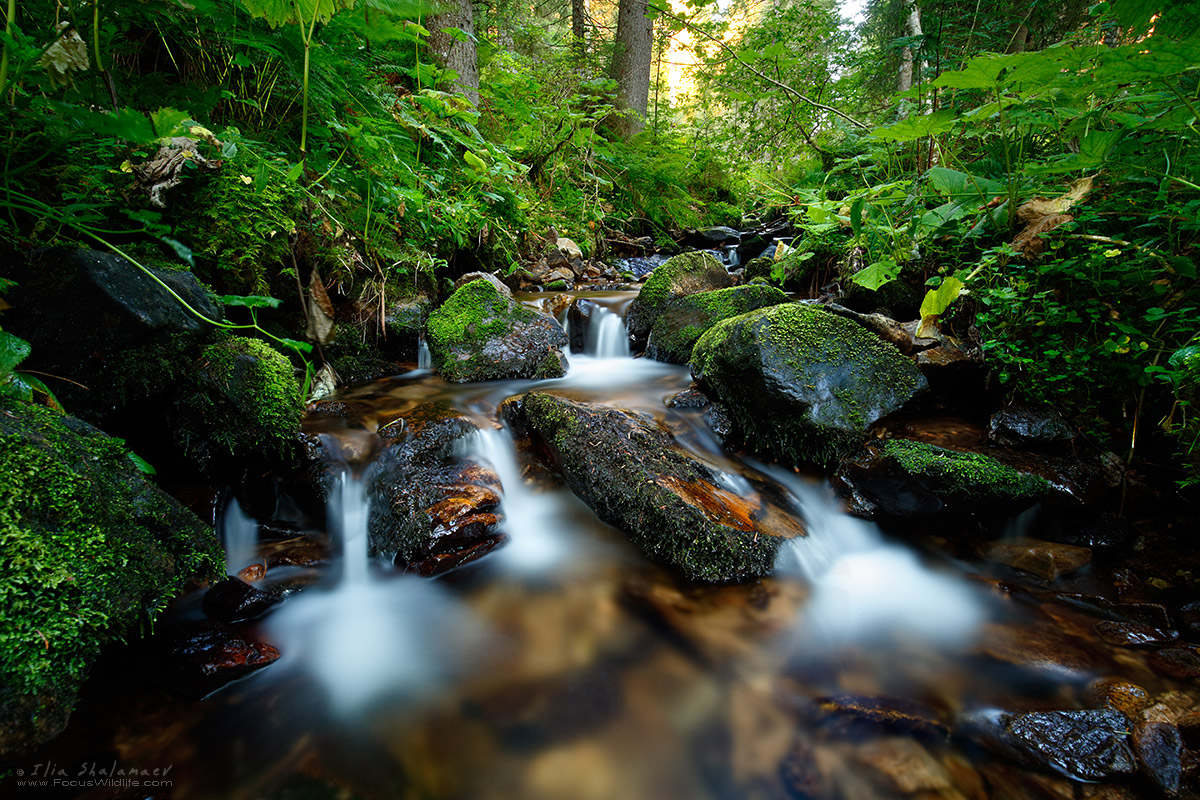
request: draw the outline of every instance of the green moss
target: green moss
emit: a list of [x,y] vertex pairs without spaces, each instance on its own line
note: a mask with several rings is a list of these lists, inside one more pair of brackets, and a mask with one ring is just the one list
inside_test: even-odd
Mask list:
[[303,412],[303,403],[291,363],[283,355],[261,340],[230,336],[206,348],[197,363],[192,387],[178,402],[176,429],[181,445],[206,468],[231,458],[239,460],[248,459],[255,462],[284,458],[294,446]]
[[141,476],[122,443],[80,422],[34,406],[4,400],[0,422],[0,551],[6,568],[0,576],[0,606],[4,608],[0,630],[0,700],[5,707],[23,695],[64,697],[69,707],[75,689],[103,644],[139,633],[192,578],[216,576],[224,563],[213,532]]
[[890,439],[883,444],[883,453],[905,473],[925,479],[935,494],[947,502],[959,503],[973,500],[984,503],[1030,499],[1047,491],[1050,485],[1044,478],[1019,471],[985,455],[951,450],[924,443],[900,439]]
[[788,297],[776,288],[762,286],[741,286],[692,294],[673,299],[655,321],[647,345],[647,355],[658,360],[673,363],[686,363],[690,358],[694,344],[708,329],[721,320],[737,316],[756,309],[788,302]]
[[427,330],[431,347],[448,348],[459,343],[479,343],[505,331],[508,320],[525,321],[535,318],[536,314],[533,310],[518,304],[513,304],[490,283],[482,278],[463,285],[439,308],[430,315],[427,322]]
[[653,270],[646,280],[638,296],[639,301],[651,307],[661,304],[672,294],[672,290],[683,276],[708,272],[715,268],[724,272],[724,268],[716,258],[707,251],[693,251],[674,256]]

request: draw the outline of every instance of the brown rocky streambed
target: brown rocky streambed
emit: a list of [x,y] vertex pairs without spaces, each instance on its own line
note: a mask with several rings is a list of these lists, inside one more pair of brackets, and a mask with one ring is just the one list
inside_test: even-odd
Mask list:
[[[585,308],[543,294],[536,303],[572,322],[567,338],[579,344],[562,379],[449,383],[425,369],[349,389],[312,407],[304,425],[312,457],[307,470],[287,478],[273,519],[252,522],[227,513],[225,527],[243,534],[232,578],[184,600],[151,640],[105,654],[65,734],[20,769],[49,773],[63,796],[209,798],[795,798],[944,798],[1142,798],[1195,795],[1200,767],[1200,604],[1194,603],[1193,556],[1175,540],[1188,521],[1119,522],[1098,511],[1096,496],[1112,493],[1099,469],[1076,467],[1069,453],[990,446],[986,420],[937,414],[931,404],[870,428],[881,439],[837,470],[839,502],[823,477],[748,458],[740,445],[766,426],[723,427],[720,407],[696,395],[688,368],[629,357],[594,331],[626,308],[633,294],[592,293]],[[981,501],[963,497],[952,481],[986,451],[998,488]],[[93,770],[164,771],[162,786],[134,786],[126,776],[84,787]],[[1154,490],[1144,485],[1130,490],[1143,509]],[[341,463],[350,477],[330,478],[328,465]],[[838,427],[832,443],[843,449],[848,433]],[[790,438],[766,449],[789,454]],[[882,528],[844,510],[879,518]]]

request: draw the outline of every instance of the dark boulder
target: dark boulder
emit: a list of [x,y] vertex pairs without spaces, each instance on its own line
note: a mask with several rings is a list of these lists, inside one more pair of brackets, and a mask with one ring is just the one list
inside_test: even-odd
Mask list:
[[721,320],[737,316],[757,309],[788,302],[787,295],[773,287],[754,285],[701,292],[674,299],[654,322],[646,346],[646,356],[669,363],[684,364],[690,360],[693,347],[701,335]]
[[[1016,470],[984,455],[947,449],[924,443],[900,439],[891,439],[865,447],[861,456],[840,465],[834,482],[844,491],[866,500],[878,514],[894,518],[914,518],[942,514],[965,515],[1012,515],[1028,507],[1046,494],[1050,486],[1043,478]],[[1024,569],[1035,562],[1026,559]]]
[[224,558],[212,530],[143,476],[123,444],[81,421],[35,406],[4,399],[0,406],[0,560],[6,565],[0,580],[0,596],[5,596],[3,650],[0,654],[0,751],[16,753],[55,736],[65,724],[79,687],[102,646],[138,635],[145,621],[159,615],[169,600],[197,580],[209,580],[223,571]]
[[928,385],[912,363],[897,350],[855,324],[811,304],[790,303],[765,308],[719,322],[696,341],[692,356],[692,375],[710,398],[723,401],[750,447],[790,464],[829,463],[860,445],[872,423],[902,407]]
[[579,298],[570,304],[567,314],[570,350],[573,353],[584,353],[587,345],[589,328],[594,317],[599,315],[600,305],[585,298]]
[[557,321],[518,303],[487,280],[477,279],[459,288],[427,321],[428,343],[435,368],[445,379],[455,382],[470,382],[503,379],[539,379],[559,377],[565,374],[565,361],[562,349],[568,343],[566,333]]
[[275,647],[236,627],[216,622],[194,621],[171,629],[158,644],[162,652],[156,656],[162,661],[158,676],[171,679],[170,688],[191,695],[203,695],[278,660],[280,653]]
[[778,529],[761,525],[768,511],[760,494],[740,495],[721,487],[712,469],[683,450],[656,420],[630,411],[575,402],[554,395],[535,393],[524,396],[523,411],[528,431],[542,442],[572,490],[607,522],[624,531],[649,558],[673,566],[691,580],[723,583],[770,574],[781,542]]
[[1075,428],[1057,409],[1046,406],[1015,403],[992,415],[989,421],[989,439],[998,445],[1035,448],[1064,444],[1074,438],[1077,432]]
[[384,446],[368,476],[369,496],[373,498],[369,520],[369,544],[372,555],[392,554],[397,564],[423,575],[440,573],[484,555],[504,539],[497,526],[500,497],[499,479],[493,472],[461,458],[461,441],[479,430],[473,421],[443,402],[418,406],[387,426],[384,437]]
[[1043,768],[1081,781],[1108,781],[1132,775],[1137,769],[1133,751],[1126,739],[1129,723],[1123,714],[1113,709],[1092,709],[1086,710],[1033,712],[1020,714],[1007,714],[999,712],[981,712],[966,717],[958,727],[958,731],[1023,764]]
[[1143,721],[1135,725],[1132,734],[1134,749],[1143,773],[1166,795],[1173,797],[1179,795],[1182,772],[1183,741],[1179,729],[1174,725],[1165,722]]
[[655,268],[646,279],[638,295],[630,305],[626,315],[626,322],[632,348],[636,351],[643,349],[652,328],[659,315],[667,308],[672,300],[699,292],[727,288],[733,285],[727,271],[717,258],[707,251],[694,251],[674,256]]
[[279,598],[255,587],[240,578],[231,576],[215,584],[206,592],[202,602],[202,607],[206,615],[211,619],[223,622],[230,622],[251,619],[263,613],[277,602]]

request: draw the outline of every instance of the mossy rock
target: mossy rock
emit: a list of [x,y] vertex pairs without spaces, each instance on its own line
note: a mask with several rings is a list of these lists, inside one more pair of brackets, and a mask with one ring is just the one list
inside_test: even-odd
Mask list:
[[693,346],[700,336],[720,320],[740,315],[756,309],[788,302],[788,297],[776,288],[758,285],[736,287],[692,294],[673,300],[653,324],[646,347],[646,355],[657,360],[679,364],[687,363],[691,356]]
[[436,304],[429,297],[421,295],[403,298],[390,302],[384,311],[382,335],[378,342],[378,348],[383,355],[392,360],[399,361],[413,361],[417,359],[420,339],[425,329],[426,320]]
[[744,280],[748,283],[753,280],[762,279],[787,291],[799,291],[806,288],[816,268],[817,260],[812,252],[803,252],[793,249],[777,260],[772,258],[762,257],[751,260],[744,269]]
[[882,341],[854,323],[834,315],[813,304],[791,303],[764,308],[719,322],[696,341],[691,362],[693,376],[708,396],[725,404],[739,432],[754,450],[792,465],[829,464],[859,446],[872,423],[896,411],[928,385],[916,366],[892,345]]
[[110,437],[82,421],[27,404],[5,399],[0,402],[0,552],[5,567],[0,582],[4,610],[0,624],[0,751],[11,755],[53,737],[64,727],[78,689],[102,646],[138,635],[190,581],[211,579],[222,571],[225,559],[211,529],[142,476],[121,440]]
[[288,464],[294,459],[304,406],[292,366],[287,358],[262,340],[239,337],[228,337],[206,348],[195,365],[191,383],[176,400],[174,427],[176,438],[187,454],[203,469],[215,473],[232,464],[244,468],[247,464],[272,466]]
[[566,372],[563,351],[568,342],[566,333],[556,320],[533,310],[504,295],[486,280],[478,279],[463,285],[439,308],[429,316],[427,323],[427,340],[435,369],[448,381],[471,382],[504,379],[540,379],[560,377]]
[[891,439],[879,444],[872,444],[857,458],[842,465],[836,477],[839,483],[873,505],[877,513],[894,518],[917,518],[938,515],[975,515],[1004,516],[1016,514],[1043,498],[1051,488],[1049,482],[1042,477],[1019,471],[983,454],[952,450],[925,443],[900,439]]
[[693,581],[728,582],[764,576],[772,571],[782,538],[758,524],[766,511],[760,497],[742,496],[721,488],[711,469],[676,445],[670,434],[655,419],[625,410],[571,401],[554,395],[533,392],[523,397],[524,426],[545,446],[570,488],[604,520],[625,532],[647,557],[671,566]]
[[674,256],[654,269],[646,279],[638,295],[630,305],[626,317],[626,323],[632,347],[637,351],[643,348],[657,318],[668,306],[671,300],[696,293],[731,287],[732,281],[726,269],[714,255],[707,251],[693,251]]

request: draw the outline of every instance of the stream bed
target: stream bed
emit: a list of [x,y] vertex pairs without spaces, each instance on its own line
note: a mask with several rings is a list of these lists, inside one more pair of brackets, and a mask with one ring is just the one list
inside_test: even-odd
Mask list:
[[[261,583],[286,587],[284,601],[246,626],[246,634],[279,650],[278,661],[212,691],[182,687],[137,647],[107,653],[64,735],[44,757],[71,770],[89,762],[168,771],[169,787],[65,787],[63,793],[87,797],[262,798],[444,798],[558,800],[745,798],[1111,798],[1160,796],[1167,791],[1132,729],[1158,721],[1184,736],[1169,766],[1186,795],[1193,770],[1187,738],[1200,727],[1200,698],[1185,667],[1172,672],[1153,660],[1162,651],[1114,644],[1099,625],[1155,627],[1157,605],[1111,595],[1102,559],[1066,577],[1046,581],[981,559],[939,535],[901,538],[844,512],[826,480],[727,453],[696,410],[669,408],[663,401],[691,384],[687,368],[630,358],[620,317],[632,293],[591,296],[601,309],[564,379],[449,385],[425,368],[345,390],[336,399],[355,411],[347,417],[312,416],[305,425],[342,458],[324,521],[283,499],[273,520],[251,520],[230,502],[220,515],[232,573],[256,562],[273,563]],[[648,560],[564,487],[501,419],[500,404],[533,388],[647,413],[663,421],[683,446],[720,470],[729,492],[770,483],[779,511],[801,521],[808,534],[785,542],[772,578],[741,585],[693,585]],[[501,526],[506,539],[485,556],[432,580],[405,573],[368,546],[369,483],[380,430],[418,406],[437,400],[477,420],[479,431],[456,442],[456,455],[495,471],[502,487]],[[180,601],[164,629],[202,618],[199,595]],[[300,551],[319,555],[281,560],[271,554]]]

